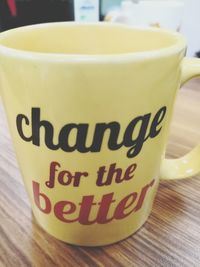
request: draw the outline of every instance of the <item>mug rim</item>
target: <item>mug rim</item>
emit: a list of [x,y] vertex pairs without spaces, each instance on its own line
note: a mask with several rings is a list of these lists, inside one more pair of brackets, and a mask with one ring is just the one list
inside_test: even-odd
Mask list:
[[[182,51],[186,50],[187,44],[185,37],[181,34],[177,32],[170,30],[161,28],[151,27],[141,27],[123,24],[117,23],[107,22],[85,23],[87,22],[82,23],[72,21],[74,22],[53,22],[37,24],[25,26],[20,27],[8,30],[4,32],[0,33],[0,56],[3,55],[3,56],[15,58],[32,61],[63,62],[78,63],[110,62],[127,61],[148,59],[164,57],[176,54]],[[133,52],[127,52],[108,54],[75,54],[53,53],[47,53],[43,52],[31,51],[8,47],[2,43],[1,45],[1,40],[6,39],[10,34],[23,31],[28,31],[33,29],[49,27],[50,26],[63,26],[72,27],[76,26],[80,27],[84,27],[85,25],[90,26],[95,26],[121,28],[139,31],[143,31],[163,33],[174,38],[177,41],[172,45],[168,45],[168,46],[152,50],[141,51]]]

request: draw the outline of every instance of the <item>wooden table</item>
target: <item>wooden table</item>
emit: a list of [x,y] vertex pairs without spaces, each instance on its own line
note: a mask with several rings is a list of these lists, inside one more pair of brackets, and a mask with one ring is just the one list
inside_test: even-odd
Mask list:
[[[200,267],[200,175],[196,177],[182,181],[161,182],[151,216],[145,226],[133,236],[117,244],[100,248],[87,248],[71,246],[57,240],[45,233],[36,223],[32,216],[30,206],[23,186],[22,181],[11,142],[5,119],[5,115],[1,102],[0,104],[0,267],[22,267],[20,266],[53,267],[59,266],[68,267],[100,266],[113,267],[121,266],[128,267],[134,266],[143,267]],[[197,80],[188,85],[179,92],[175,115],[172,126],[172,131],[167,152],[169,157],[178,157],[189,151],[200,139],[200,87],[200,82]]]

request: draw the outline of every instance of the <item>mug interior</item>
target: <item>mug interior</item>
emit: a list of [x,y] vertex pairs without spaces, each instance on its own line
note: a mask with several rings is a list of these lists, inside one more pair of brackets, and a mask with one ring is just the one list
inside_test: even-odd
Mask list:
[[54,54],[77,55],[107,55],[142,52],[164,50],[162,49],[178,47],[176,46],[184,43],[180,35],[176,33],[151,28],[147,29],[137,28],[120,25],[104,23],[92,24],[86,24],[68,23],[51,23],[28,26],[8,31],[0,34],[0,48],[3,47],[31,52]]

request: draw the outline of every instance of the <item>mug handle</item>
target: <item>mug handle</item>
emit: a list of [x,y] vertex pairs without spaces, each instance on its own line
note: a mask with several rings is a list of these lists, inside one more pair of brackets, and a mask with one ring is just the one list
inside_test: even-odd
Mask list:
[[[200,144],[199,144],[190,152],[184,156],[180,158],[176,159],[164,159],[161,165],[161,168],[160,179],[165,180],[172,180],[177,179],[188,178],[197,175],[200,171]],[[189,80],[197,76],[200,76],[200,59],[192,58],[186,58],[183,60],[182,67],[182,73],[181,86]]]

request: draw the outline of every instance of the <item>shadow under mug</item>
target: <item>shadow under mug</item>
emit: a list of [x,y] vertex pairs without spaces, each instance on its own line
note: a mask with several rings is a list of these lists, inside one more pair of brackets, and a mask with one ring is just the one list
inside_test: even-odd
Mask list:
[[187,43],[180,34],[164,30],[135,28],[122,25],[101,23],[92,24],[64,23],[42,24],[15,29],[0,34],[0,68],[2,88],[1,92],[20,168],[36,220],[48,233],[59,239],[72,244],[90,246],[98,246],[114,243],[127,237],[139,229],[149,216],[160,179],[178,179],[196,175],[200,170],[200,145],[183,158],[167,161],[164,156],[176,93],[180,86],[189,79],[200,74],[200,60],[184,58]]

